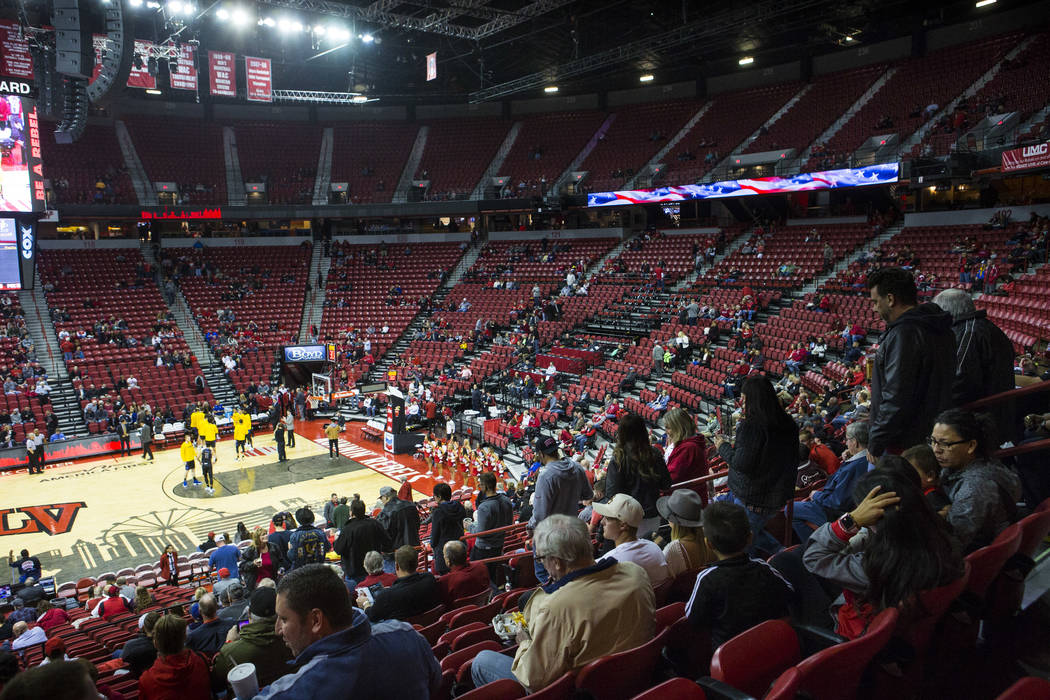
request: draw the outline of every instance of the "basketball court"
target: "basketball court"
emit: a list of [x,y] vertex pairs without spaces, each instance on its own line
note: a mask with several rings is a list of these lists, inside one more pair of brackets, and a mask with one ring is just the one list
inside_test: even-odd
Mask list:
[[[377,501],[381,486],[399,486],[402,477],[410,480],[418,498],[430,495],[434,481],[423,474],[425,466],[410,456],[388,456],[377,443],[361,440],[359,428],[349,423],[340,442],[340,458],[330,460],[327,440],[321,434],[322,421],[297,423],[296,447],[287,449],[288,462],[278,462],[276,445],[269,434],[259,430],[246,458],[236,461],[233,440],[219,441],[214,472],[215,494],[208,494],[203,485],[183,487],[184,467],[176,449],[156,450],[154,462],[138,456],[102,458],[48,466],[43,474],[29,476],[24,470],[2,473],[3,497],[0,508],[0,554],[25,548],[40,559],[45,574],[60,582],[157,561],[166,545],[173,544],[179,553],[193,551],[210,532],[234,534],[238,521],[250,528],[267,524],[274,513],[310,505],[321,519],[320,507],[334,492],[349,497],[358,492],[369,507]],[[203,481],[198,464],[196,477]]]

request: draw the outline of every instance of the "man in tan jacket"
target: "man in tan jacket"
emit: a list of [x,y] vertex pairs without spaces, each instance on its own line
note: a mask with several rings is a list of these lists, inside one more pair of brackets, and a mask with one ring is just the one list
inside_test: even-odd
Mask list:
[[535,554],[551,575],[551,582],[537,589],[530,597],[523,610],[528,629],[519,634],[519,646],[514,659],[496,652],[482,651],[472,662],[472,677],[476,687],[504,678],[516,680],[532,692],[542,689],[569,671],[575,670],[600,657],[637,647],[651,640],[654,634],[654,594],[645,570],[636,564],[608,559],[596,564],[586,525],[576,517],[552,514],[537,525],[534,537]]

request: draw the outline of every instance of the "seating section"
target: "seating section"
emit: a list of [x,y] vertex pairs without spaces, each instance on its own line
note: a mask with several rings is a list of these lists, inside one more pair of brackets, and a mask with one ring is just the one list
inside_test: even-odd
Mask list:
[[589,188],[593,191],[621,189],[626,180],[642,169],[649,159],[672,138],[699,109],[702,103],[694,100],[625,106],[616,110],[614,120],[604,136],[597,144],[581,165],[580,170],[589,171]]
[[778,149],[795,148],[800,153],[807,147],[859,98],[885,70],[886,66],[881,64],[852,70],[836,72],[814,78],[807,91],[791,108],[768,128],[767,132],[761,135],[745,149],[744,153],[756,153]]
[[331,179],[332,183],[347,182],[349,186],[349,200],[355,203],[390,202],[392,198],[402,171],[410,153],[419,128],[417,124],[401,122],[361,122],[336,125],[333,130],[334,143],[333,147]]
[[228,201],[222,130],[221,125],[209,121],[135,115],[124,120],[150,182],[174,182],[178,184],[180,201],[187,203],[213,203],[224,204]]
[[[1031,81],[1030,76],[1036,74],[1046,74],[1050,69],[1050,33],[1045,32],[1035,35],[1031,44],[1012,60],[1005,60],[996,75],[973,96],[962,101],[952,113],[943,117],[922,144],[917,145],[911,152],[914,157],[925,150],[937,156],[947,155],[953,144],[986,117],[1009,112],[1018,112],[1021,121],[1050,103],[1050,87],[1043,81]],[[925,148],[925,144],[931,144],[930,150]]]
[[415,174],[416,179],[430,180],[429,199],[447,200],[468,198],[479,182],[507,134],[511,124],[503,120],[488,118],[448,119],[430,123],[426,146]]
[[[81,139],[72,144],[55,144],[51,124],[44,124],[41,140],[41,149],[47,176],[51,182],[51,190],[57,204],[131,204],[137,201],[114,130],[112,125],[88,124]],[[105,184],[104,188],[96,187],[99,182]]]
[[[768,289],[784,289],[797,286],[811,279],[824,268],[823,246],[830,245],[833,251],[832,259],[836,261],[872,236],[872,227],[867,224],[845,224],[818,227],[819,241],[812,238],[812,227],[790,226],[780,228],[773,232],[756,231],[749,242],[703,275],[702,280],[709,284],[751,285]],[[784,263],[792,264],[794,269],[782,270]]]
[[[836,159],[836,164],[841,164],[871,136],[897,133],[903,141],[934,115],[926,112],[927,106],[936,105],[941,109],[969,86],[1018,42],[1018,35],[1008,34],[943,49],[922,57],[904,61],[876,94],[823,145],[824,151]],[[823,156],[814,154],[804,170],[812,170],[823,166]]]
[[[0,401],[0,444],[6,444],[10,436],[16,444],[24,442],[26,433],[38,428],[44,433],[48,432],[45,417],[50,408],[44,386],[53,389],[54,377],[47,381],[47,371],[39,361],[47,349],[33,347],[25,322],[23,309],[16,293],[2,293],[0,297],[0,381],[4,384],[3,397]],[[36,392],[37,384],[42,381],[41,394]]]
[[311,202],[321,141],[322,130],[313,124],[253,122],[239,122],[234,125],[236,135],[242,176],[245,182],[264,181],[267,186],[267,199],[270,204],[298,204]]
[[[366,338],[370,341],[373,360],[381,357],[404,331],[442,283],[442,273],[451,273],[462,253],[458,243],[356,245],[347,240],[332,245],[332,263],[326,283],[326,296],[320,330],[322,338],[339,343],[342,368],[358,377],[369,368],[357,362],[365,357],[362,345]],[[352,361],[346,357],[358,354]],[[347,382],[352,381],[348,373]]]
[[498,173],[509,177],[512,191],[519,196],[541,196],[543,178],[548,188],[554,183],[595,134],[605,118],[601,112],[559,112],[555,113],[529,116],[521,119],[521,126],[516,140]]
[[1032,273],[1019,277],[1008,296],[981,295],[976,301],[977,306],[986,310],[990,319],[1000,327],[1015,344],[1015,348],[1019,353],[1033,347],[1039,342],[1050,341],[1050,268],[1044,266]]
[[[248,385],[269,381],[277,349],[296,340],[301,320],[311,252],[309,248],[284,246],[248,247],[213,247],[200,250],[190,249],[178,256],[178,266],[191,272],[181,275],[179,286],[207,343],[218,358],[229,355],[238,367],[226,373],[237,390],[242,393]],[[203,270],[200,276],[194,273],[198,269]]]
[[[183,339],[139,251],[135,249],[113,250],[41,250],[38,256],[38,272],[42,285],[54,287],[45,296],[55,322],[56,332],[68,331],[78,353],[65,362],[75,387],[98,391],[106,414],[112,415],[112,402],[118,393],[127,405],[148,402],[156,413],[170,407],[176,413],[190,401],[214,399],[209,388],[197,394],[193,380],[203,372]],[[89,431],[94,432],[106,429],[105,421],[89,422]],[[121,388],[129,377],[137,378],[138,388]],[[89,401],[85,399],[80,402],[82,409]]]
[[666,159],[666,166],[661,176],[661,181],[674,184],[694,181],[700,178],[715,166],[761,126],[794,95],[802,88],[800,83],[786,83],[713,96],[710,108],[683,138],[674,150],[676,157]]

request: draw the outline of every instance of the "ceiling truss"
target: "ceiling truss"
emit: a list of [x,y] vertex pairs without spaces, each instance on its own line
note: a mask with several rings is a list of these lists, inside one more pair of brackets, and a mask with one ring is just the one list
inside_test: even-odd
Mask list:
[[[425,9],[433,7],[427,0],[379,0],[366,7],[358,7],[329,0],[259,0],[265,5],[314,13],[347,20],[373,23],[380,26],[424,32],[462,39],[479,41],[569,4],[573,0],[534,0],[516,11],[504,11],[487,6],[488,0],[452,0],[447,6],[424,15],[412,15],[394,11],[397,7],[413,6]],[[467,17],[485,21],[477,26],[468,26],[454,22],[457,17]]]

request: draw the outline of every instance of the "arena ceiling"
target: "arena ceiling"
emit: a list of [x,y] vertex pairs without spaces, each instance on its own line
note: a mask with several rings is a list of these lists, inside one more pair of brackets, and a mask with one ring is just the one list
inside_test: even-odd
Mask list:
[[[755,69],[914,33],[917,29],[961,22],[983,14],[1035,4],[1027,0],[999,0],[993,7],[974,8],[974,1],[924,0],[730,0],[722,2],[691,0],[278,0],[196,0],[201,12],[180,36],[199,39],[202,49],[223,49],[275,58],[275,87],[308,90],[359,90],[392,102],[484,101],[543,96],[543,87],[557,84],[561,95],[637,87],[640,76],[651,74],[655,84],[694,80],[705,76]],[[338,22],[349,28],[355,38],[339,49],[312,39],[308,32],[294,36],[254,22],[236,30],[216,19],[217,8],[246,4],[260,17],[290,17],[308,26],[315,22]],[[138,6],[136,38],[165,39],[172,31],[162,9],[149,12]],[[51,0],[0,0],[1,6],[45,12]],[[438,79],[425,81],[426,54],[438,52]],[[737,63],[744,55],[754,57],[754,63],[742,69]]]

